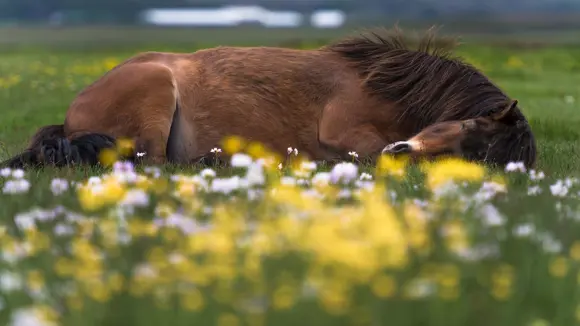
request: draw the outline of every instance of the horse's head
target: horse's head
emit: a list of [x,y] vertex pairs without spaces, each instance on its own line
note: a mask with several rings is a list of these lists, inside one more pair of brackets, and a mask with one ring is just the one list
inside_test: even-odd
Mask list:
[[[390,144],[383,149],[381,153],[394,155],[403,154],[408,154],[413,157],[418,158],[424,157],[431,158],[443,155],[458,156],[468,160],[473,160],[495,164],[504,165],[513,160],[521,160],[528,166],[533,165],[535,160],[535,143],[527,122],[518,118],[517,109],[517,100],[513,100],[498,111],[486,116],[471,119],[439,122],[425,128],[416,135],[405,141],[400,141]],[[521,137],[527,132],[526,137]]]

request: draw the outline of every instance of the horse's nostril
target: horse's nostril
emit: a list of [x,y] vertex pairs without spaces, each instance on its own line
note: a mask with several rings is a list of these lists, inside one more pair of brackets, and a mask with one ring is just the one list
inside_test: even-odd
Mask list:
[[400,143],[398,144],[397,144],[393,147],[392,152],[397,153],[406,152],[410,151],[411,147],[408,143]]
[[411,152],[412,148],[410,144],[407,142],[397,142],[386,147],[383,151],[383,153],[392,153],[390,154],[404,153]]

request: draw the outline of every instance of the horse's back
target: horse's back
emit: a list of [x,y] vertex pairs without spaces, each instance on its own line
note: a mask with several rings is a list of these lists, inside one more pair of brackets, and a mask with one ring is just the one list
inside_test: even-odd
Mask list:
[[171,64],[178,84],[181,126],[186,126],[195,131],[201,153],[209,151],[225,136],[236,135],[249,139],[258,140],[273,149],[282,150],[291,147],[306,147],[305,140],[316,139],[316,127],[324,106],[334,94],[341,79],[336,77],[336,65],[332,65],[322,53],[312,51],[265,47],[240,48],[236,47],[218,47],[198,51],[194,53],[175,57]]

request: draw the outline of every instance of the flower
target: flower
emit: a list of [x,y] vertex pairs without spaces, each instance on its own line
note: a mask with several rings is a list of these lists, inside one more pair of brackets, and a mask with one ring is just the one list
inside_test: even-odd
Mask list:
[[381,155],[378,160],[376,169],[377,171],[377,175],[388,175],[395,176],[401,178],[405,175],[405,168],[409,159],[405,157],[396,158],[391,156],[385,155]]
[[343,162],[335,165],[332,169],[330,173],[330,183],[348,183],[356,179],[358,175],[358,168],[355,164],[348,162]]
[[433,164],[429,164],[425,166],[427,177],[427,186],[433,190],[449,182],[458,181],[479,181],[483,179],[485,175],[485,171],[484,167],[478,164],[455,158],[448,158],[439,161]]
[[24,177],[25,173],[22,169],[14,169],[16,170],[12,170],[12,177],[18,179],[20,179]]
[[8,194],[18,194],[27,193],[31,186],[29,181],[25,179],[15,179],[13,180],[8,180],[4,185],[3,189],[3,193]]
[[251,163],[248,167],[246,174],[246,178],[249,186],[257,185],[261,185],[265,183],[266,180],[265,177],[262,164],[256,163]]
[[200,176],[202,176],[204,178],[212,178],[216,177],[216,173],[213,169],[209,168],[205,168],[200,172]]
[[[241,151],[244,146],[245,146],[245,142],[241,137],[233,135],[233,136],[226,137],[223,141],[223,147],[222,147],[225,151],[227,153],[232,154]],[[216,153],[219,151],[215,148],[213,149],[217,150],[213,152]]]
[[241,153],[235,153],[237,154],[233,154],[231,158],[231,162],[232,166],[237,167],[247,167],[252,163],[252,159],[249,155]]
[[10,322],[10,326],[54,326],[58,325],[53,321],[48,318],[39,310],[34,307],[30,307],[26,308],[21,308],[17,310],[12,314]]
[[0,170],[0,176],[5,178],[10,177],[11,173],[12,175],[12,170],[9,168],[3,168],[1,169]]
[[506,165],[505,170],[507,172],[519,172],[517,171],[524,173],[527,171],[523,162],[510,162]]
[[68,190],[69,185],[67,180],[58,178],[56,178],[51,181],[50,189],[51,188],[52,193],[56,196],[60,195],[66,191],[67,190]]

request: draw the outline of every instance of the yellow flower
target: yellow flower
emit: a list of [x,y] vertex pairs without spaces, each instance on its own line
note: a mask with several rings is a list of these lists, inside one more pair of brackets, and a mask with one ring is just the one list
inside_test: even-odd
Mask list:
[[39,324],[46,325],[58,325],[59,315],[59,313],[53,308],[47,305],[35,305],[33,308],[33,313],[37,315],[42,322]]
[[296,294],[296,290],[292,286],[288,285],[282,285],[275,290],[273,294],[273,305],[275,309],[280,310],[285,310],[291,308],[294,303]]
[[350,305],[349,298],[344,284],[336,284],[332,283],[323,286],[320,290],[319,299],[327,312],[333,315],[342,315],[347,313]]
[[120,292],[123,288],[124,283],[124,279],[122,274],[118,272],[113,272],[108,276],[107,280],[107,284],[110,291],[116,293]]
[[445,241],[447,246],[450,250],[454,252],[459,253],[467,249],[469,245],[468,237],[463,224],[460,220],[454,220],[445,223],[444,228],[446,234]]
[[524,66],[524,63],[521,59],[521,58],[514,56],[510,56],[505,64],[509,67],[515,68],[519,68]]
[[75,270],[75,266],[73,262],[69,259],[64,257],[58,257],[54,265],[54,269],[57,275],[63,277],[65,277],[73,275]]
[[94,185],[84,184],[78,190],[78,198],[81,205],[84,210],[91,211],[96,210],[104,206],[115,203],[123,197],[125,193],[125,189],[123,185],[119,183],[119,181],[111,177],[105,177],[102,184]]
[[104,166],[108,167],[113,165],[118,159],[118,155],[116,151],[107,147],[99,152],[99,162]]
[[567,257],[563,257],[559,256],[552,260],[549,267],[550,273],[553,276],[559,278],[565,277],[568,271],[568,262],[566,258]]
[[190,181],[178,181],[177,185],[176,186],[175,196],[181,199],[190,198],[196,195],[196,185],[194,182]]
[[381,155],[378,161],[376,170],[376,174],[380,176],[387,175],[395,176],[400,179],[404,177],[406,171],[406,167],[408,163],[408,157],[404,156],[398,157],[397,158],[387,155]]
[[231,313],[225,313],[219,316],[218,315],[217,326],[238,326],[241,324],[239,318],[235,315]]
[[248,145],[247,149],[247,153],[254,159],[262,158],[265,157],[268,152],[267,150],[261,143],[257,142],[252,142]]
[[110,70],[117,66],[119,64],[119,60],[115,58],[108,58],[104,60],[103,64],[106,70]]
[[28,271],[27,280],[28,287],[29,287],[34,291],[38,291],[42,289],[44,287],[45,281],[43,276],[38,270],[34,270],[29,272]]
[[458,267],[452,264],[445,264],[438,267],[438,273],[437,277],[440,288],[438,293],[441,298],[445,300],[451,300],[456,299],[459,295],[460,271]]
[[108,301],[111,297],[111,292],[107,286],[101,282],[88,282],[86,283],[85,284],[87,293],[89,297],[98,302],[103,303]]
[[229,154],[233,154],[239,152],[244,148],[245,144],[245,140],[238,136],[234,135],[226,137],[225,137],[223,141],[222,140],[223,145],[222,146],[225,152]]
[[533,326],[550,326],[550,323],[547,321],[543,319],[535,319],[528,325]]
[[133,154],[135,146],[135,142],[131,139],[121,138],[116,140],[116,149],[118,153],[119,154],[123,156],[129,156]]
[[383,299],[392,297],[396,291],[396,281],[391,275],[381,274],[372,281],[371,288],[372,292],[378,297]]
[[444,184],[449,181],[479,181],[483,179],[485,175],[485,169],[483,166],[476,163],[454,158],[447,158],[436,162],[423,165],[427,176],[427,185],[430,189],[434,189]]
[[181,294],[181,299],[180,301],[182,306],[185,310],[192,311],[197,311],[201,310],[204,306],[204,299],[203,295],[199,290],[194,288],[195,289],[189,289]]
[[498,300],[506,300],[511,295],[514,275],[513,267],[507,264],[503,264],[494,271],[492,275],[492,289],[491,294]]
[[570,248],[570,256],[573,260],[580,261],[580,241],[575,241]]
[[68,307],[72,308],[74,310],[80,310],[83,308],[84,304],[83,296],[78,292],[80,291],[73,291],[72,293],[68,294],[66,298],[67,306]]

